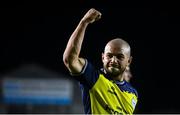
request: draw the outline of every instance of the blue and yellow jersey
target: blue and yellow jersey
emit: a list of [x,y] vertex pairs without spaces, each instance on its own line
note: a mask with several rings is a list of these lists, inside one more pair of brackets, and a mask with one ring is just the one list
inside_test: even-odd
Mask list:
[[117,81],[113,80],[110,78],[100,70],[96,70],[94,66],[89,62],[86,59],[86,63],[82,71],[78,77],[76,77],[79,82],[80,80],[80,85],[82,90],[83,102],[84,106],[84,110],[86,114],[132,114],[135,108],[138,98],[137,92],[128,82],[124,81]]

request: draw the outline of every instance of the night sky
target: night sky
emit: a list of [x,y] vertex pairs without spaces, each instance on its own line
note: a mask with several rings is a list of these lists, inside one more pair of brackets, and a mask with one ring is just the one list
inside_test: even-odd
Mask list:
[[101,54],[106,43],[113,38],[120,37],[128,41],[131,46],[133,59],[131,69],[133,74],[132,85],[136,88],[139,93],[139,102],[137,108],[137,113],[180,113],[179,100],[180,94],[178,94],[179,88],[178,59],[179,60],[178,56],[179,20],[178,4],[171,1],[162,2],[149,0],[143,1],[124,1],[119,0],[115,1],[111,0],[79,0],[75,1],[71,0],[61,1],[56,1],[53,0],[49,1],[20,1],[22,2],[15,1],[11,2],[9,1],[1,3],[2,7],[1,6],[0,45],[0,75],[6,74],[20,66],[22,64],[33,64],[31,63],[39,64],[53,71],[68,74],[67,70],[64,66],[62,59],[63,52],[66,46],[67,41],[81,19],[88,10],[93,7],[102,13],[102,18],[98,21],[88,26],[82,48],[81,56],[90,60],[98,67],[102,67],[101,58]]

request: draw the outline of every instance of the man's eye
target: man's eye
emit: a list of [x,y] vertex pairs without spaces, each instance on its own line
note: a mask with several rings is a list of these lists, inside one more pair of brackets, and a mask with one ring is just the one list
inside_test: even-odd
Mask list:
[[123,59],[125,57],[121,55],[118,55],[117,58],[119,59]]
[[117,56],[118,59],[121,59],[123,57],[121,56]]
[[111,54],[107,54],[107,57],[112,58],[113,56]]

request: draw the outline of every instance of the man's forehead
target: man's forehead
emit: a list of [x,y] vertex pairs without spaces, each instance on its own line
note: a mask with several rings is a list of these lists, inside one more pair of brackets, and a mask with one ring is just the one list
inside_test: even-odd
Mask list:
[[122,50],[115,51],[107,50],[103,53],[108,54],[117,54],[115,55],[120,54],[122,54],[126,53]]
[[105,48],[104,52],[107,53],[111,53],[115,52],[118,53],[122,53],[126,51],[127,49],[124,47],[118,46],[114,47],[109,45],[108,44]]
[[119,55],[125,55],[129,56],[130,54],[130,48],[122,45],[118,46],[108,45],[107,44],[104,50],[104,54],[108,54]]

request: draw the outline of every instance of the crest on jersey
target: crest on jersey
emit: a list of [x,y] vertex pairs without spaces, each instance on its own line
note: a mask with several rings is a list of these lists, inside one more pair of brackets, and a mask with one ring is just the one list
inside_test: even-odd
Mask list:
[[131,101],[133,108],[135,108],[136,104],[136,99],[135,101],[134,96]]

